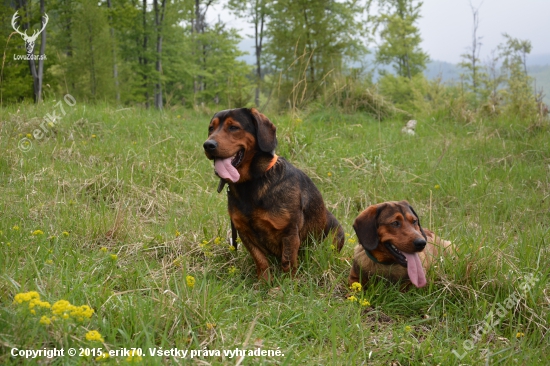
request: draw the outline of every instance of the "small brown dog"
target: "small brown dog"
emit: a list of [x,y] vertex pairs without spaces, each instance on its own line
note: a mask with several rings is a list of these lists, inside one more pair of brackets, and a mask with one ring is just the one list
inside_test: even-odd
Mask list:
[[363,285],[375,274],[389,279],[393,281],[408,280],[418,288],[426,286],[426,278],[425,273],[436,258],[452,246],[451,242],[436,237],[432,231],[422,229],[418,216],[406,200],[398,202],[386,202],[370,206],[357,217],[353,226],[360,244],[355,247],[353,264],[349,276],[349,284],[359,282]]
[[275,155],[274,150],[277,145],[276,128],[268,118],[254,109],[242,108],[222,111],[215,114],[210,122],[208,139],[203,145],[207,157],[214,161],[215,172],[220,178],[219,193],[225,184],[229,185],[228,196],[228,208],[232,226],[234,245],[238,234],[255,261],[257,277],[270,281],[267,255],[271,254],[281,258],[283,271],[295,273],[298,266],[298,251],[301,244],[311,236],[320,239],[334,232],[334,246],[340,251],[344,243],[344,232],[337,220],[326,208],[321,194],[309,177],[284,159]]

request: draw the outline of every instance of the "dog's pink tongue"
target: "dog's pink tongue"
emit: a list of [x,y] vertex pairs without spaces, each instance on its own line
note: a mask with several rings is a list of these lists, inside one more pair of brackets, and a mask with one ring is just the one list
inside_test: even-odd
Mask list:
[[407,269],[409,278],[412,283],[418,288],[424,287],[427,283],[424,271],[422,265],[421,261],[417,253],[412,254],[403,252],[401,253],[406,256],[407,260]]
[[227,158],[225,159],[215,159],[215,169],[218,174],[221,178],[228,179],[234,182],[237,182],[241,176],[237,170],[231,163],[232,158]]

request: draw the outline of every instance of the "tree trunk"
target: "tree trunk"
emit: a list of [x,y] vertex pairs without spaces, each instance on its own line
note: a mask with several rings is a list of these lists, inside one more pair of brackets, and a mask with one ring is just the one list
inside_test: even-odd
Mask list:
[[142,54],[143,76],[143,85],[145,92],[144,94],[145,98],[145,105],[146,109],[149,109],[149,103],[148,82],[147,67],[148,63],[147,54],[147,48],[148,38],[146,24],[147,26],[147,0],[143,0],[142,10],[143,16],[142,23],[143,21],[143,37]]
[[156,63],[157,79],[155,87],[155,107],[161,110],[163,107],[162,85],[161,81],[162,69],[162,43],[163,39],[162,32],[162,24],[164,19],[165,9],[166,0],[162,0],[160,12],[159,16],[158,0],[154,0],[155,18],[155,22],[157,35],[156,56]]
[[[30,72],[33,79],[33,83],[34,99],[35,103],[40,103],[42,100],[42,95],[43,75],[46,40],[46,28],[43,28],[41,35],[41,45],[37,60],[34,59],[34,46],[32,49],[26,48],[29,64]],[[30,11],[25,0],[19,0],[18,7],[16,10],[23,9],[25,10],[26,23],[22,24],[25,32],[30,29]],[[44,0],[40,0],[40,11],[42,23],[44,27],[44,17],[45,13]],[[26,42],[24,46],[28,46]]]
[[[116,54],[116,44],[113,23],[112,16],[110,13],[108,18],[110,25],[110,33],[112,44],[113,67],[113,77],[115,82],[115,86],[116,98],[117,103],[120,103],[120,96],[119,85],[118,74]],[[112,9],[112,5],[111,0],[107,0],[107,6],[110,11]]]
[[[255,26],[255,40],[256,60],[256,64],[257,84],[255,92],[255,103],[256,107],[259,107],[260,101],[260,90],[262,77],[261,66],[261,58],[263,37],[264,21],[264,14],[263,9],[259,10],[258,7],[258,2],[256,2],[255,13],[256,11]],[[258,22],[260,28],[258,32]]]

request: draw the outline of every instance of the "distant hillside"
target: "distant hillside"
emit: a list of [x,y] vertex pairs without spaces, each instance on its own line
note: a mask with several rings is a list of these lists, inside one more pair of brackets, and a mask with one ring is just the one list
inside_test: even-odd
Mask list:
[[[543,101],[550,105],[550,54],[540,54],[536,55],[530,55],[527,60],[529,75],[535,78],[535,84],[537,91],[543,90],[545,96]],[[441,77],[442,82],[447,82],[458,81],[463,71],[455,64],[434,60],[428,63],[425,74],[428,79],[432,79]],[[242,40],[239,44],[239,48],[244,52],[249,53],[239,58],[252,65],[255,64],[254,47],[254,40],[249,38]],[[373,52],[365,57],[363,65],[374,65],[374,60]],[[377,66],[375,70],[385,70],[390,71],[393,69],[388,66]],[[376,80],[378,76],[378,72],[374,72],[373,76]],[[358,64],[353,67],[359,67],[359,62]]]
[[[537,91],[543,90],[544,100],[546,104],[550,105],[550,55],[534,55],[528,59],[528,74],[535,79],[535,87]],[[449,82],[458,81],[462,72],[464,72],[457,65],[441,61],[432,61],[427,66],[425,74],[428,79],[433,79],[439,77],[441,77],[442,82]]]

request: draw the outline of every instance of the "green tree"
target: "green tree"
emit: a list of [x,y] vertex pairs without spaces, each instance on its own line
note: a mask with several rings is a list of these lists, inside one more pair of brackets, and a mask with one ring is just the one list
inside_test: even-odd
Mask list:
[[[3,22],[6,38],[3,38],[5,47],[4,52],[10,50],[8,64],[3,58],[3,65],[2,74],[3,78],[2,93],[2,100],[5,89],[10,100],[10,93],[6,88],[8,83],[20,90],[27,89],[22,85],[30,82],[34,103],[42,102],[45,70],[47,54],[45,54],[47,33],[46,27],[49,21],[49,17],[46,12],[44,0],[35,1],[29,0],[20,0],[16,2],[7,2],[14,7],[2,6],[0,12]],[[27,64],[30,78],[26,77],[21,64]],[[8,43],[8,38],[13,43],[11,47]],[[26,91],[22,95],[27,96]]]
[[104,100],[111,101],[115,96],[111,73],[112,67],[112,59],[110,53],[105,51],[111,49],[111,41],[106,9],[97,5],[97,1],[91,0],[80,0],[74,15],[74,30],[72,35],[72,41],[74,54],[68,66],[71,71],[71,76],[74,80],[75,89],[70,92],[90,100]]
[[421,38],[419,29],[415,24],[420,17],[420,9],[423,3],[412,0],[379,0],[381,15],[371,17],[375,25],[374,30],[375,34],[379,29],[379,35],[381,42],[376,52],[376,61],[382,64],[388,65],[392,64],[398,75],[410,79],[414,76],[423,72],[430,57],[420,48]]
[[201,81],[200,89],[195,96],[195,104],[206,103],[222,104],[228,107],[243,106],[247,104],[250,100],[252,95],[248,78],[251,74],[251,67],[244,62],[236,59],[243,54],[238,48],[238,43],[240,38],[235,30],[227,30],[224,24],[218,23],[197,37],[202,46],[199,61],[200,69],[198,74]]
[[5,58],[2,62],[2,68],[0,76],[1,83],[0,86],[0,101],[2,104],[6,102],[11,103],[21,102],[26,99],[34,99],[33,80],[29,71],[28,62],[14,58],[21,56],[26,55],[25,44],[20,35],[15,32],[11,25],[12,18],[16,9],[6,4],[0,4],[0,40]]
[[536,117],[538,109],[537,104],[532,85],[532,78],[528,75],[526,63],[527,55],[532,51],[532,46],[530,40],[522,40],[514,38],[504,32],[505,42],[499,46],[500,56],[503,61],[502,68],[505,75],[505,80],[507,87],[502,92],[507,113],[514,115],[522,119],[531,119]]
[[[469,49],[470,52],[461,55],[462,59],[458,66],[465,70],[465,72],[462,76],[472,93],[473,103],[477,106],[479,88],[481,84],[487,84],[486,80],[488,76],[485,72],[484,67],[480,63],[479,55],[481,46],[481,38],[476,34],[479,26],[479,8],[474,8],[471,4],[471,9],[473,18],[472,39],[472,43]],[[487,93],[483,93],[482,99],[487,96]]]
[[362,26],[356,17],[362,10],[355,1],[345,1],[339,2],[328,0],[317,1],[311,0],[281,0],[270,4],[270,17],[266,31],[269,42],[266,46],[266,53],[271,66],[276,72],[280,73],[280,84],[279,89],[282,102],[289,103],[294,107],[305,101],[316,97],[320,92],[319,88],[330,83],[331,74],[344,69],[346,62],[357,59],[365,50],[359,38]]
[[262,78],[262,54],[264,43],[263,44],[265,32],[264,28],[268,15],[268,9],[265,0],[230,0],[228,4],[228,8],[234,11],[239,17],[251,19],[250,20],[254,27],[255,54],[256,60],[256,79],[255,104],[258,108],[260,101],[260,93]]

